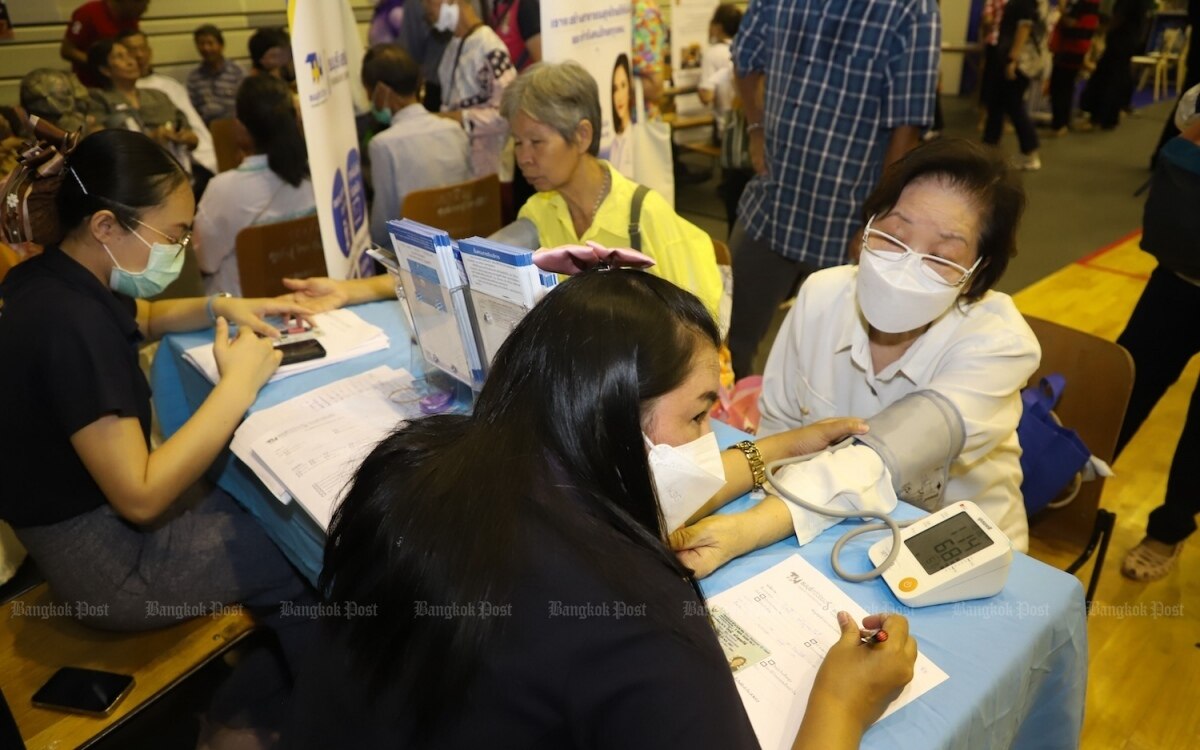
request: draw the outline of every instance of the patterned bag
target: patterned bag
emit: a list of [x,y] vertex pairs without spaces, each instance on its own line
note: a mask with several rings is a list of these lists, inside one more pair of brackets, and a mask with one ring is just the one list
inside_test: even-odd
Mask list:
[[13,245],[30,242],[42,245],[58,242],[59,234],[55,197],[64,174],[65,156],[74,150],[80,138],[80,132],[68,133],[49,122],[36,116],[28,116],[29,128],[33,134],[18,156],[18,166],[0,184],[0,228],[3,240]]

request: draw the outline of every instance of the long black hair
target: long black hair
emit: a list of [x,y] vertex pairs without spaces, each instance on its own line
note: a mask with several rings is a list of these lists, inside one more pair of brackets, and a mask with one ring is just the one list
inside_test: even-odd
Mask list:
[[288,184],[297,187],[310,175],[305,141],[297,121],[290,88],[281,80],[272,76],[259,75],[246,77],[238,88],[236,99],[236,116],[252,137],[258,150],[267,155],[269,168]]
[[97,211],[106,209],[112,211],[121,225],[129,230],[143,212],[162,204],[175,189],[189,182],[187,174],[174,157],[144,134],[122,129],[105,129],[92,134],[83,139],[67,158],[65,170],[55,200],[60,236],[64,236],[76,228]]
[[[529,527],[548,528],[567,540],[620,597],[660,602],[661,594],[635,562],[665,565],[675,577],[696,582],[665,545],[662,517],[655,495],[643,440],[643,408],[680,385],[705,347],[716,347],[720,337],[711,315],[695,296],[662,279],[635,270],[589,271],[559,285],[523,319],[500,349],[471,416],[440,416],[414,421],[381,442],[365,460],[330,525],[320,586],[328,601],[378,606],[374,616],[335,621],[339,637],[352,646],[355,666],[367,674],[369,695],[399,686],[411,711],[427,728],[441,712],[459,703],[498,629],[494,617],[435,618],[418,616],[418,603],[504,602],[512,593]],[[662,607],[647,611],[675,632]]]
[[620,53],[614,63],[612,84],[610,88],[610,103],[614,129],[617,134],[623,133],[624,126],[618,117],[615,105],[615,78],[617,70],[623,70],[627,80],[628,90],[627,107],[631,126],[637,122],[636,100],[632,70],[629,58],[625,53]]

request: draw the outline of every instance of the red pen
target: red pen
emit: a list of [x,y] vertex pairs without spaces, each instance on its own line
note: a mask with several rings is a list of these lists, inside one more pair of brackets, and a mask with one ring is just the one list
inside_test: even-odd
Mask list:
[[888,638],[888,633],[882,629],[877,629],[861,635],[860,643],[866,645],[885,642]]

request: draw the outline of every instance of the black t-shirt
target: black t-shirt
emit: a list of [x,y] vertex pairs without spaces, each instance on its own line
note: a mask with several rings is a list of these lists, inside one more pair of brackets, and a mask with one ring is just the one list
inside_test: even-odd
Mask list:
[[1002,54],[1014,59],[1019,51],[1011,49],[1019,24],[1023,22],[1034,22],[1038,17],[1038,7],[1037,0],[1010,0],[1004,6],[1000,23],[997,47]]
[[[338,747],[520,748],[524,750],[562,750],[570,748],[740,750],[759,748],[727,663],[701,603],[691,586],[649,553],[616,536],[604,542],[605,556],[622,556],[630,572],[635,570],[640,590],[661,592],[650,601],[618,603],[621,599],[598,571],[596,561],[573,549],[550,528],[535,524],[521,550],[525,553],[521,573],[499,636],[489,646],[481,672],[462,704],[461,712],[441,720],[427,744],[412,743],[413,713],[397,689],[369,696],[364,675],[354,668],[336,613],[329,621],[329,641],[317,648],[297,685],[283,747],[292,750]],[[665,618],[652,618],[650,608],[657,608]],[[483,616],[483,610],[456,615]]]
[[107,414],[138,418],[148,447],[151,419],[150,388],[139,366],[137,344],[141,339],[136,320],[136,303],[131,297],[111,291],[88,270],[54,246],[14,268],[0,287],[0,452],[4,469],[0,474],[0,518],[18,528],[54,524],[100,507],[107,500],[70,444],[71,435]]

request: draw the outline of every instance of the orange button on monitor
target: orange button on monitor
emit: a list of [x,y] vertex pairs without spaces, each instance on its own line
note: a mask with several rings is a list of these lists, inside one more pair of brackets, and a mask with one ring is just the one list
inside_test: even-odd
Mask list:
[[899,583],[899,589],[904,592],[910,592],[916,589],[918,584],[916,579],[912,577],[905,577]]

